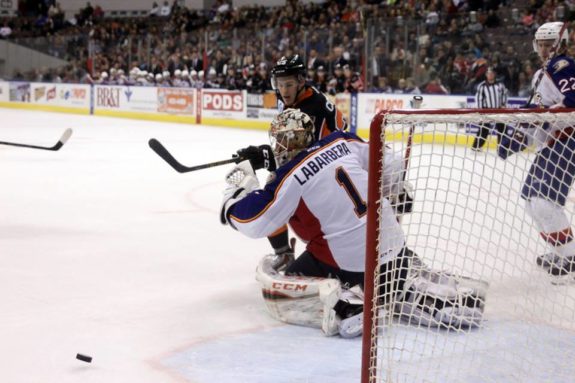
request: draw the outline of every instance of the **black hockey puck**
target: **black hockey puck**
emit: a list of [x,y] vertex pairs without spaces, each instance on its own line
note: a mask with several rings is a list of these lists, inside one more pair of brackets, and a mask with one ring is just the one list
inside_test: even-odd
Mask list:
[[76,359],[89,363],[91,363],[93,357],[85,355],[78,353],[77,352]]

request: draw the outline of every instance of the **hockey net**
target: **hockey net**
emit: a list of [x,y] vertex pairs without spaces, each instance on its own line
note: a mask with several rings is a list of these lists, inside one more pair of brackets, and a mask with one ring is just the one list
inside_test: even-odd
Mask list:
[[[571,382],[575,380],[575,284],[570,277],[555,278],[535,264],[536,257],[549,251],[532,219],[525,211],[525,202],[521,197],[522,186],[536,153],[535,149],[526,149],[503,160],[497,156],[495,137],[491,137],[482,153],[471,150],[472,134],[478,126],[502,124],[507,128],[548,124],[569,128],[575,125],[575,112],[564,110],[421,110],[380,112],[373,118],[370,129],[370,161],[364,328],[362,367],[362,383],[435,382],[442,383],[483,382]],[[459,281],[468,280],[486,282],[483,316],[478,326],[434,326],[411,320],[406,312],[400,313],[395,281],[387,280],[382,290],[379,239],[386,235],[381,221],[384,159],[387,151],[410,155],[405,179],[413,185],[414,193],[413,211],[400,217],[407,247],[415,252],[426,268],[443,272]],[[565,208],[569,219],[573,224],[573,201],[570,195]]]

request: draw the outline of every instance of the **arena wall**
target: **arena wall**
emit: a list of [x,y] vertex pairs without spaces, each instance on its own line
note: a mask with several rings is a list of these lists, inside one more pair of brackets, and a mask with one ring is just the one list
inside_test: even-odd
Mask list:
[[[24,82],[0,82],[0,107],[27,109],[151,120],[240,128],[267,130],[272,119],[277,114],[275,94],[249,94],[245,91],[232,91],[216,89],[166,88],[107,85],[59,84]],[[333,100],[337,106],[345,115],[353,132],[367,139],[371,119],[377,112],[387,109],[409,109],[413,95],[361,93],[356,95],[338,94]],[[450,109],[473,108],[475,103],[474,96],[454,96],[424,95],[422,109]],[[446,139],[456,144],[468,144],[467,135],[475,134],[477,127],[471,126],[446,126]],[[510,98],[510,107],[519,107],[526,101],[520,98]]]

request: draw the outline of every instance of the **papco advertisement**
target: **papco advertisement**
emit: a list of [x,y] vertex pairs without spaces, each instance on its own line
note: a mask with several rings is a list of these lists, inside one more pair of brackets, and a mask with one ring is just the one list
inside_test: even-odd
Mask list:
[[195,115],[196,107],[196,89],[176,88],[157,88],[158,92],[158,112],[165,113],[176,114]]
[[85,85],[63,84],[57,87],[57,97],[58,103],[62,105],[84,107],[89,108],[90,104],[90,85]]
[[[363,93],[358,95],[357,116],[359,129],[368,129],[372,118],[379,112],[383,110],[402,109],[411,109],[411,101],[414,95],[410,94],[377,94]],[[421,106],[422,109],[444,109],[465,108],[467,103],[466,96],[451,96],[423,95],[423,102]]]
[[246,114],[246,92],[240,91],[230,91],[211,89],[204,89],[202,92],[202,109],[201,107],[202,118],[245,118]]
[[94,106],[95,110],[123,111],[157,113],[158,105],[158,93],[157,88],[151,87],[108,86],[96,85],[94,92]]

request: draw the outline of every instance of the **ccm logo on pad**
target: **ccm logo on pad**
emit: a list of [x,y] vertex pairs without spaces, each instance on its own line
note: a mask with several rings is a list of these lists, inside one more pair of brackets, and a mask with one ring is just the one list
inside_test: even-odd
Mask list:
[[303,284],[287,283],[274,282],[273,284],[272,282],[272,288],[278,290],[299,291],[304,291],[307,289],[307,285]]

